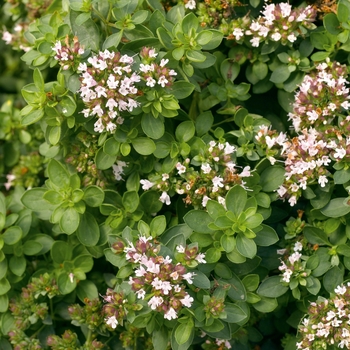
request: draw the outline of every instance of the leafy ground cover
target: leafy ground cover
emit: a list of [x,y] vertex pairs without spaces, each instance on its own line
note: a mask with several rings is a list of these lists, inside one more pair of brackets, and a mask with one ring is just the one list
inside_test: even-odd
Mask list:
[[0,189],[0,349],[127,349],[184,350],[188,349],[289,350],[350,349],[349,307],[350,231],[350,132],[348,67],[350,47],[350,2],[343,0],[336,2],[266,2],[258,0],[189,0],[29,1],[1,1],[0,86]]

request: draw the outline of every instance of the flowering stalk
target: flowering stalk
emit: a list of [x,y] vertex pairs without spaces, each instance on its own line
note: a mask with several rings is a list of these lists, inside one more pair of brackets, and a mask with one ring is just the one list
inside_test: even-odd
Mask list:
[[[225,197],[228,190],[233,186],[238,184],[245,188],[245,182],[243,178],[251,176],[251,171],[249,166],[244,167],[243,170],[233,162],[232,157],[236,150],[235,146],[230,145],[228,142],[223,143],[211,141],[206,149],[199,155],[194,157],[192,161],[186,159],[183,163],[179,162],[176,165],[177,176],[174,174],[162,174],[162,177],[155,175],[148,180],[142,179],[141,182],[143,190],[156,189],[163,192],[159,199],[168,206],[171,202],[168,192],[174,191],[181,195],[187,195],[183,200],[186,205],[192,205],[195,207],[204,208],[210,199],[216,200],[225,207]],[[190,163],[198,167],[197,169],[190,167]]]
[[335,288],[334,292],[329,299],[320,298],[315,302],[310,303],[310,306],[308,310],[308,316],[304,318],[299,326],[299,334],[301,341],[297,343],[297,349],[304,350],[312,350],[327,349],[330,347],[334,347],[350,349],[350,336],[349,321],[350,315],[349,311],[350,289],[350,282],[345,285],[341,285]]

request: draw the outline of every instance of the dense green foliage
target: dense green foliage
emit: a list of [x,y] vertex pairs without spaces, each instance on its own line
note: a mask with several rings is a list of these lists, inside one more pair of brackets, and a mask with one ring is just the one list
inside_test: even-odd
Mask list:
[[350,2],[341,0],[336,4],[319,3],[314,6],[298,1],[269,3],[258,0],[241,1],[80,0],[1,1],[2,41],[0,45],[0,161],[1,186],[0,203],[0,349],[153,349],[157,350],[216,349],[350,349],[348,314],[350,255],[350,98],[347,77],[350,60]]

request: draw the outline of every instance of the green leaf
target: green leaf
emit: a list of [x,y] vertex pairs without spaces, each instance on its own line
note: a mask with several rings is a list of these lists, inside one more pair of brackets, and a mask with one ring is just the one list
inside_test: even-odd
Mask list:
[[329,33],[333,35],[337,35],[341,32],[340,23],[338,19],[336,14],[332,13],[329,13],[325,15],[323,20],[324,26]]
[[217,276],[227,280],[232,278],[232,272],[231,270],[226,264],[222,263],[217,263],[215,266],[214,271]]
[[279,65],[272,73],[270,79],[270,81],[276,84],[279,84],[284,82],[289,78],[290,74],[290,72],[287,65]]
[[77,295],[80,300],[80,301],[84,302],[87,297],[90,301],[91,300],[99,298],[99,293],[95,283],[89,280],[83,280],[78,283],[76,290],[77,294]]
[[243,234],[239,233],[237,236],[236,242],[236,246],[239,253],[248,258],[254,258],[257,252],[257,248],[256,244],[253,240],[248,238]]
[[33,73],[33,80],[35,85],[39,91],[44,91],[44,80],[40,70],[37,68],[36,67]]
[[[349,22],[349,7],[344,4],[340,2],[339,1],[337,8],[337,17],[340,23],[341,22]],[[332,32],[331,34],[333,34]]]
[[44,115],[44,109],[34,109],[34,111],[31,107],[31,111],[28,111],[28,109],[23,109],[21,112],[22,117],[21,122],[22,125],[25,126],[33,124],[39,121]]
[[176,139],[180,142],[187,142],[190,140],[191,140],[195,133],[195,127],[192,121],[187,121],[180,123],[176,129],[175,133]]
[[212,50],[219,46],[223,38],[224,37],[222,32],[218,30],[214,30],[212,29],[209,31],[213,34],[212,38],[208,44],[202,45],[202,49],[205,50]]
[[52,245],[51,252],[51,257],[53,261],[57,264],[62,264],[66,261],[71,259],[72,255],[72,246],[66,242],[62,241],[57,241]]
[[88,19],[83,23],[76,23],[76,20],[80,13],[72,10],[70,13],[70,21],[72,28],[72,32],[78,37],[80,45],[86,49],[90,49],[93,51],[98,52],[100,48],[100,36],[98,28],[96,24],[92,19]]
[[227,59],[223,61],[220,66],[220,70],[221,74],[224,79],[225,80],[229,80],[232,82],[235,80],[238,75],[240,71],[240,65],[236,62],[235,62],[231,59]]
[[39,254],[43,248],[43,246],[40,242],[32,241],[34,240],[29,240],[25,242],[23,246],[23,252],[25,255],[32,256]]
[[167,225],[166,224],[166,219],[164,215],[159,215],[152,219],[151,223],[150,224],[150,230],[153,237],[160,236],[165,230]]
[[64,166],[59,162],[54,159],[51,159],[50,161],[47,169],[50,180],[57,188],[65,188],[69,187],[70,183],[70,177],[68,172]]
[[94,261],[91,255],[87,254],[83,254],[76,257],[73,261],[74,267],[79,269],[86,273],[91,271],[92,267],[93,269]]
[[17,243],[21,239],[22,235],[22,229],[18,226],[11,226],[2,234],[2,238],[5,244],[9,245],[13,245]]
[[199,116],[198,115],[195,121],[195,126],[196,132],[198,136],[202,136],[210,130],[213,124],[214,120],[214,118],[211,111],[201,113]]
[[182,81],[175,81],[171,88],[171,93],[178,99],[183,99],[187,97],[192,93],[194,89],[194,85],[188,82]]
[[350,212],[350,206],[346,204],[347,202],[347,198],[341,197],[340,198],[336,198],[331,200],[325,207],[320,210],[322,214],[328,217],[336,218],[344,216]]
[[187,59],[192,62],[197,63],[203,62],[206,60],[206,56],[202,53],[200,51],[190,50],[186,50],[185,54]]
[[72,283],[68,272],[63,272],[58,276],[57,281],[58,289],[63,295],[71,293],[76,287],[77,286],[76,279],[74,278]]
[[192,318],[190,318],[187,322],[183,323],[181,323],[176,327],[175,332],[175,336],[176,342],[180,345],[185,344],[189,339],[194,332],[194,323]]
[[100,148],[97,152],[95,157],[95,161],[97,168],[101,170],[105,170],[111,168],[115,162],[116,160],[116,156],[112,156],[106,153],[103,148]]
[[132,146],[134,147],[135,151],[141,155],[149,155],[153,153],[156,149],[156,146],[153,140],[150,139],[145,137],[138,137],[132,141]]
[[[3,294],[5,295],[0,295],[0,313],[4,313],[2,314],[5,315],[5,313],[8,309],[9,303],[9,299],[7,294]],[[3,345],[3,350],[12,350],[12,348],[5,338],[1,338],[3,339],[0,339],[0,346],[1,350]],[[9,332],[3,331],[3,334],[7,334]],[[4,330],[4,326],[2,324],[2,330]],[[4,323],[3,320],[2,323]]]
[[120,31],[111,35],[107,37],[102,46],[102,49],[103,51],[112,47],[113,47],[117,48],[122,38],[123,32],[121,29]]
[[196,17],[194,13],[191,12],[185,16],[182,21],[181,25],[183,33],[190,36],[192,29],[197,30],[197,29],[199,25],[199,21],[197,17]]
[[256,303],[252,304],[252,305],[255,309],[261,313],[266,313],[274,311],[278,306],[278,303],[276,299],[274,298],[268,298],[262,297],[261,300]]
[[202,233],[211,233],[214,231],[208,228],[208,224],[212,222],[212,220],[208,213],[204,211],[198,210],[192,210],[185,214],[184,219],[185,223],[192,229],[197,232]]
[[283,184],[284,180],[285,170],[283,167],[279,166],[273,166],[265,169],[260,176],[260,186],[262,186],[262,190],[265,192],[272,192],[276,190]]
[[278,242],[279,238],[275,230],[270,226],[263,224],[261,226],[262,228],[263,229],[256,233],[256,237],[254,239],[255,243],[260,246],[268,246],[272,245],[277,242]]
[[227,315],[225,321],[229,323],[240,323],[245,321],[249,319],[249,314],[248,314],[241,308],[236,304],[227,303],[226,305],[225,303],[225,311]]
[[141,125],[142,129],[147,136],[153,139],[157,139],[161,138],[164,134],[165,131],[164,122],[160,117],[156,118],[151,114],[144,114],[142,117],[141,121]]
[[257,291],[257,294],[264,297],[273,298],[277,298],[281,296],[287,292],[289,288],[288,286],[284,286],[281,282],[281,277],[279,276],[273,276],[267,278],[263,280]]
[[193,285],[199,288],[204,289],[210,289],[210,281],[206,275],[202,272],[198,270],[196,270],[192,282],[193,280]]
[[94,216],[88,212],[85,212],[85,213],[81,215],[80,223],[78,228],[77,231],[77,236],[80,242],[85,246],[90,247],[95,246],[98,242],[100,238],[100,230],[97,222]]
[[104,192],[101,188],[97,186],[92,185],[87,187],[84,190],[84,194],[83,199],[88,206],[92,207],[96,207],[100,206],[103,202],[104,198]]
[[0,279],[0,294],[1,296],[7,293],[11,288],[11,286],[8,280],[4,277],[5,278]]
[[323,277],[323,285],[327,292],[332,293],[334,293],[334,289],[338,286],[342,284],[343,280],[343,273],[341,269],[337,266],[335,266],[328,270]]
[[165,350],[168,348],[169,336],[169,332],[167,327],[163,326],[157,329],[157,327],[152,333],[152,344],[154,348],[154,350]]
[[245,207],[247,199],[247,194],[245,189],[238,185],[236,185],[230,189],[226,196],[226,206],[228,210],[238,217],[243,211]]
[[19,277],[23,275],[26,269],[26,260],[24,256],[23,255],[18,257],[19,256],[12,256],[9,261],[9,268],[12,272],[14,275],[19,276]]
[[255,274],[251,274],[246,276],[242,279],[242,281],[247,291],[254,292],[258,287],[260,279],[259,275]]
[[139,197],[137,192],[135,191],[126,191],[125,193],[124,191],[122,202],[124,207],[127,212],[131,213],[135,212],[138,207],[139,203]]
[[79,226],[80,220],[80,214],[72,207],[68,207],[64,212],[60,219],[59,225],[60,225],[61,230],[69,235],[75,232]]

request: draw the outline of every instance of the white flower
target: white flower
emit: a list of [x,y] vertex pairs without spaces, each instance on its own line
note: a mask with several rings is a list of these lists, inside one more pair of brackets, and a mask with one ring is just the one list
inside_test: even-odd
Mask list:
[[136,292],[138,299],[142,299],[143,300],[146,294],[145,290],[141,289],[137,291]]
[[297,38],[293,33],[287,36],[288,41],[290,41],[292,43],[297,40]]
[[146,180],[140,180],[141,186],[142,184],[142,189],[144,190],[148,190],[152,188],[152,187],[156,184],[150,181],[145,179]]
[[167,204],[165,205],[170,205],[171,203],[170,197],[167,193],[166,191],[163,191],[160,197],[159,198],[159,199],[161,202]]
[[166,87],[164,86],[169,82],[163,74],[159,79],[158,82],[158,84],[162,86],[162,87]]
[[176,164],[176,169],[178,170],[178,174],[182,174],[186,172],[186,167],[182,164],[179,162]]
[[295,252],[300,251],[303,249],[302,243],[300,242],[296,242],[293,249]]
[[194,10],[196,7],[196,1],[194,0],[188,0],[186,4],[185,3],[185,8],[192,10]]
[[159,65],[161,66],[159,67],[164,67],[169,61],[169,59],[161,59],[161,61]]
[[194,300],[189,294],[185,294],[187,295],[182,299],[180,299],[180,301],[182,304],[183,305],[187,307],[191,307],[192,304]]
[[239,176],[242,177],[250,177],[251,175],[250,166],[245,166],[243,170]]
[[338,294],[342,295],[345,294],[346,290],[346,287],[344,286],[340,286],[340,285],[333,291],[337,294]]
[[149,301],[148,304],[149,308],[150,306],[152,310],[154,310],[164,302],[162,301],[164,301],[162,297],[153,296]]
[[209,164],[207,163],[203,163],[201,166],[201,170],[202,170],[204,174],[209,174],[212,169],[211,168]]
[[231,145],[227,142],[225,144],[224,154],[231,154],[236,151],[236,147]]
[[182,253],[186,252],[185,251],[185,249],[182,245],[178,245],[176,248],[177,252]]
[[321,187],[325,187],[325,184],[328,183],[328,180],[326,176],[325,175],[321,175],[320,177],[319,175],[318,183],[319,183]]
[[148,77],[146,80],[146,85],[150,87],[154,87],[156,83],[156,80],[151,77]]
[[259,37],[255,37],[250,40],[250,41],[253,47],[258,47],[260,43],[260,41]]
[[172,307],[164,314],[164,318],[169,320],[174,319],[176,319],[178,317],[176,312]]
[[[224,179],[219,176],[215,176],[212,180],[213,185],[214,187],[213,192],[217,192],[218,191],[218,187],[224,187],[224,186],[223,182],[222,184],[223,180]],[[214,190],[215,189],[217,190]]]
[[74,281],[74,274],[72,273],[69,274],[69,279],[72,284]]
[[206,263],[205,259],[203,258],[205,258],[205,254],[203,253],[199,253],[195,258],[196,261],[200,263]]
[[184,280],[185,279],[188,282],[186,283],[192,284],[193,282],[192,280],[195,274],[196,273],[190,272],[187,273],[182,276]]
[[275,33],[271,35],[271,38],[275,41],[279,41],[281,38],[281,34],[277,32],[275,32]]
[[210,198],[209,197],[205,195],[202,200],[202,206],[205,207],[206,207],[208,200],[210,200]]
[[290,255],[288,259],[293,266],[295,262],[299,261],[302,255],[302,254],[298,252],[295,252],[291,255]]
[[242,29],[240,28],[235,28],[233,32],[234,37],[235,35],[236,40],[240,40],[240,38],[244,36],[244,33]]
[[118,321],[115,316],[112,316],[106,319],[106,324],[110,326],[114,329],[117,327],[118,323]]
[[335,157],[333,158],[337,158],[342,159],[346,154],[346,150],[345,150],[342,148],[336,148],[335,151],[336,151],[333,156]]

